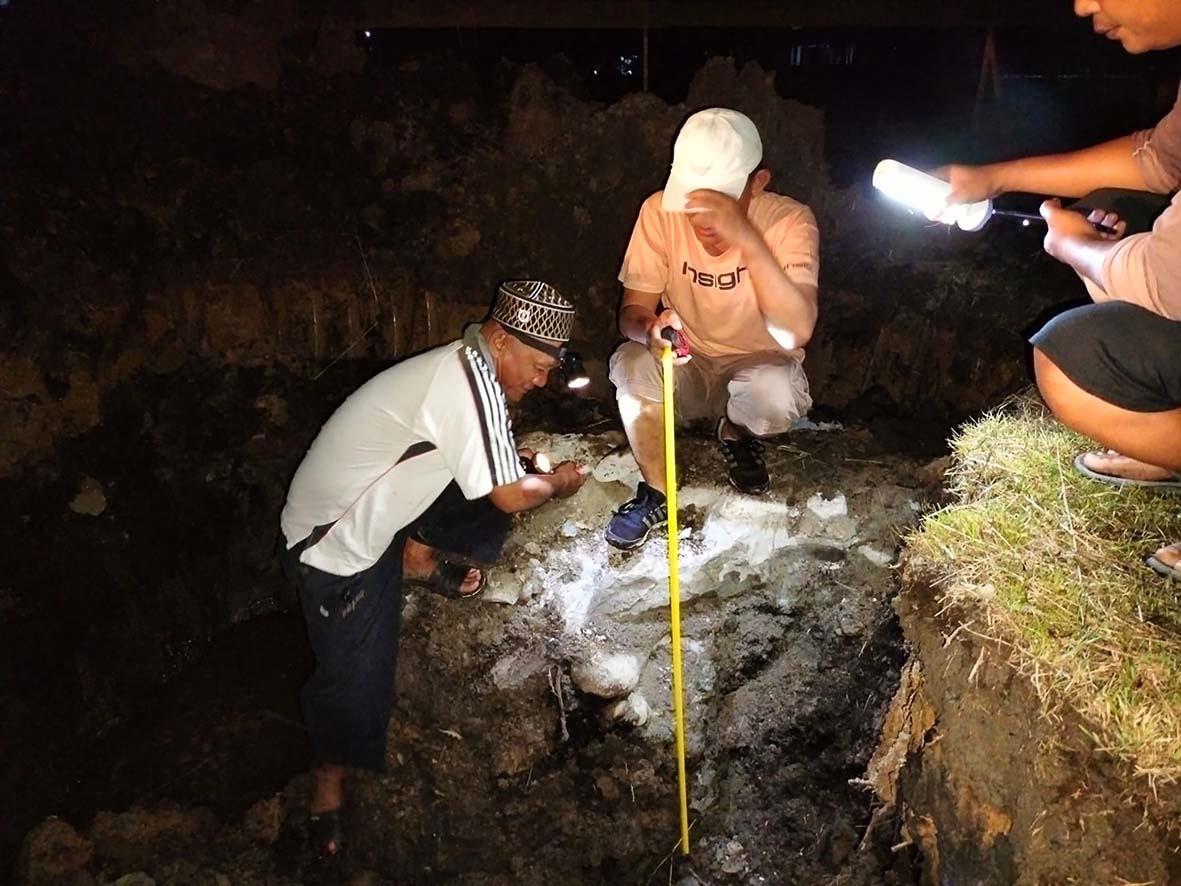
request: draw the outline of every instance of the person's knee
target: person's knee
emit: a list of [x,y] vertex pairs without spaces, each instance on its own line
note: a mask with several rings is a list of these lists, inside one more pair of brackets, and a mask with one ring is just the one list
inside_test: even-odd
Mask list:
[[631,394],[619,393],[617,403],[621,420],[629,433],[638,428],[650,427],[653,421],[657,422],[656,430],[659,430],[659,422],[663,414],[663,402]]
[[663,401],[662,378],[660,366],[647,348],[638,342],[624,342],[612,355],[609,362],[609,377],[617,392],[617,398],[622,402],[625,397],[632,396],[640,399],[659,403]]
[[1060,420],[1069,426],[1074,427],[1076,422],[1078,388],[1040,348],[1033,347],[1033,368],[1036,385],[1045,403]]
[[811,404],[806,380],[799,366],[788,365],[759,367],[731,383],[728,418],[757,436],[767,436],[786,432],[794,421],[806,413]]

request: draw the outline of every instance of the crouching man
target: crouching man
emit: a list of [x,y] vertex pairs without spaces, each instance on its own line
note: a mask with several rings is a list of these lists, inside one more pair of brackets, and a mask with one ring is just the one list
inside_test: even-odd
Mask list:
[[315,764],[310,816],[311,837],[319,852],[334,856],[340,849],[344,775],[350,769],[384,770],[404,586],[416,583],[455,598],[479,593],[509,531],[512,514],[576,492],[585,483],[586,469],[569,461],[549,473],[530,473],[516,447],[506,406],[546,383],[550,372],[558,366],[573,323],[574,307],[548,284],[534,281],[511,281],[501,285],[489,319],[467,329],[464,338],[408,359],[374,377],[350,396],[322,427],[294,476],[281,517],[284,570],[297,586],[317,667],[300,694]]
[[670,327],[685,337],[691,354],[674,360],[678,418],[716,418],[716,437],[728,464],[729,483],[744,493],[761,494],[771,487],[758,438],[787,432],[793,420],[805,414],[812,403],[802,362],[818,313],[819,238],[815,217],[806,205],[766,190],[772,174],[762,164],[762,142],[753,121],[736,110],[713,107],[690,116],[677,136],[668,184],[643,202],[619,275],[623,290],[618,329],[628,340],[611,356],[610,373],[628,439],[643,478],[635,497],[617,510],[605,532],[607,543],[623,550],[638,547],[666,518],[663,438],[661,353],[670,346],[663,336]]

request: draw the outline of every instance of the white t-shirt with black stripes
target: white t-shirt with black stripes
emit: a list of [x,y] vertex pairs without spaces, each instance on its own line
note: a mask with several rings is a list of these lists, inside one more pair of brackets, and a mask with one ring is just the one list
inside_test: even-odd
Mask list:
[[454,478],[469,501],[489,494],[493,488],[514,482],[525,475],[518,457],[503,392],[493,372],[478,350],[457,341],[415,356],[377,375],[352,394],[322,427],[294,476],[280,520],[288,549],[309,536],[316,527],[332,524],[324,537],[301,553],[301,562],[333,575],[350,576],[375,564],[398,532],[425,511]]

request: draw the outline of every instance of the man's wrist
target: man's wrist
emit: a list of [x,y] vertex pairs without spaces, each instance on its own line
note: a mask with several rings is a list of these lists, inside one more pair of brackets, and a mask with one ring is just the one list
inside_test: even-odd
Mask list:
[[620,331],[629,340],[646,343],[651,328],[658,318],[655,313],[640,313],[635,309],[639,306],[626,306],[620,316]]
[[988,164],[981,167],[981,171],[984,173],[985,183],[991,197],[1002,194],[1015,189],[1009,179],[1014,170],[1014,162],[1004,162],[1000,163]]
[[560,498],[568,497],[572,491],[572,481],[567,475],[561,474],[555,474],[550,477],[554,484],[554,488],[553,497]]

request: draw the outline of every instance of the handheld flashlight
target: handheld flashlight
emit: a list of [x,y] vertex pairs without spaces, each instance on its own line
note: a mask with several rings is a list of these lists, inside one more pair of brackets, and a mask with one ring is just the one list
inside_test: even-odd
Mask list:
[[920,212],[931,221],[940,220],[949,225],[953,223],[965,231],[972,232],[981,230],[993,213],[991,199],[975,203],[946,206],[946,200],[951,191],[951,184],[921,171],[892,160],[887,159],[880,162],[875,169],[872,181],[874,186],[892,199],[912,209]]
[[559,370],[568,389],[575,390],[586,387],[590,380],[582,361],[581,356],[576,352],[563,348],[559,358]]
[[546,453],[542,452],[535,452],[531,457],[523,454],[519,454],[519,458],[523,469],[528,473],[533,474],[550,474],[553,470],[553,466],[552,461]]
[[[1040,215],[994,208],[990,199],[973,203],[947,206],[946,201],[951,191],[950,183],[893,160],[883,160],[876,166],[873,177],[873,185],[889,197],[911,209],[921,212],[931,221],[937,220],[949,225],[954,223],[964,231],[973,232],[981,230],[992,216],[1019,219],[1025,227],[1034,222],[1046,222]],[[1079,203],[1065,208],[1087,215],[1092,208]],[[1091,223],[1096,230],[1108,234],[1117,233],[1112,227],[1096,223]]]

